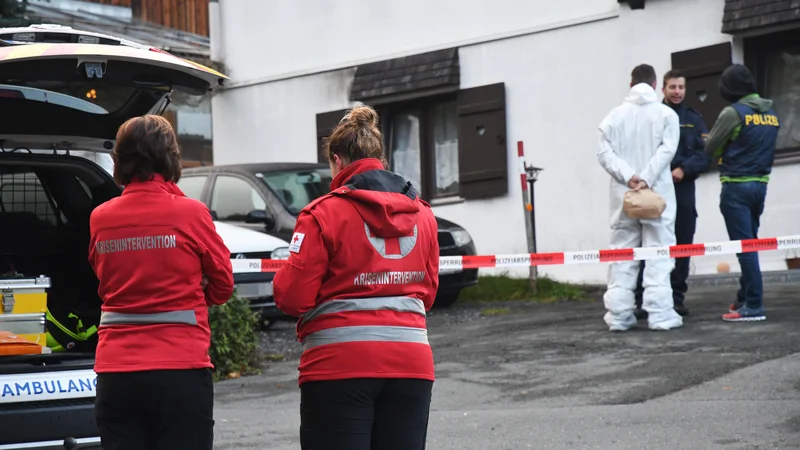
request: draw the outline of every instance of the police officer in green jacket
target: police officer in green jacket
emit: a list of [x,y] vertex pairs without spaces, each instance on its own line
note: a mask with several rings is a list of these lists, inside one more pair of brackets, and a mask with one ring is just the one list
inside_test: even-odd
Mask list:
[[[709,134],[706,144],[706,152],[718,159],[721,184],[720,209],[725,221],[730,240],[757,239],[761,215],[764,209],[768,183],[773,164],[780,122],[773,108],[773,101],[759,96],[755,80],[751,73],[745,66],[736,64],[730,67],[723,73],[719,83],[720,94],[732,104],[723,109]],[[766,320],[763,303],[763,286],[757,251],[737,254],[741,268],[740,287],[735,302],[723,316],[723,320],[733,322]]]

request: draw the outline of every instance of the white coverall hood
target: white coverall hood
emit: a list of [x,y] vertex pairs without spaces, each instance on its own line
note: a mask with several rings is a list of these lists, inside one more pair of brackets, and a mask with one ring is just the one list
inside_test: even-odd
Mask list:
[[[659,102],[655,90],[649,84],[641,83],[632,87],[624,102],[610,111],[599,126],[600,139],[597,157],[600,164],[610,176],[610,203],[611,249],[670,246],[676,243],[674,228],[676,209],[676,200],[670,165],[677,150],[680,137],[679,119],[674,110]],[[674,310],[670,276],[675,263],[673,259],[647,260],[643,278],[643,307],[648,313],[650,329],[665,330],[681,326],[683,320]],[[611,330],[620,331],[626,330],[636,325],[634,292],[640,268],[640,260],[609,263],[608,289],[603,298],[608,313],[603,317]],[[622,210],[623,198],[628,189],[627,184],[635,174],[663,198],[667,207],[660,218],[640,221],[628,218]]]
[[641,105],[649,103],[655,103],[659,101],[655,91],[651,86],[644,83],[639,83],[631,88],[629,93],[624,100],[627,103],[631,103],[637,105]]

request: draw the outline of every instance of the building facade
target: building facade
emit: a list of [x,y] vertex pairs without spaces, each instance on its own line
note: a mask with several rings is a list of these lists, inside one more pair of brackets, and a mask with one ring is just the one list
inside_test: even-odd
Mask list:
[[208,21],[208,14],[209,0],[84,0],[92,3],[122,7],[130,9],[133,17],[169,28],[183,31],[207,37],[209,32]]
[[[472,235],[481,254],[527,253],[525,222],[516,142],[523,142],[527,162],[544,169],[536,185],[536,230],[538,252],[606,249],[609,239],[608,176],[597,163],[597,126],[608,111],[620,103],[629,90],[630,70],[640,63],[652,64],[660,75],[675,67],[687,72],[687,101],[703,114],[709,129],[725,104],[715,89],[719,74],[733,62],[746,62],[758,74],[762,95],[774,98],[782,124],[779,152],[760,229],[763,236],[796,234],[800,205],[793,193],[800,191],[800,177],[794,176],[800,151],[800,124],[792,119],[800,112],[800,58],[792,29],[799,27],[800,11],[777,12],[759,1],[689,0],[561,0],[557,4],[546,0],[440,1],[341,0],[328,10],[290,1],[211,0],[210,17],[212,59],[221,63],[232,82],[212,98],[214,164],[281,161],[319,161],[322,139],[356,100],[379,109],[391,168],[413,181],[433,206],[435,214],[464,226]],[[719,206],[720,183],[714,169],[698,181],[698,228],[695,242],[728,241]],[[562,281],[604,283],[607,265],[542,266],[539,271]],[[729,261],[732,272],[739,269],[734,255],[693,259],[694,274],[716,273],[718,262]],[[785,270],[791,252],[761,253],[763,270]],[[526,268],[510,272],[525,276]]]

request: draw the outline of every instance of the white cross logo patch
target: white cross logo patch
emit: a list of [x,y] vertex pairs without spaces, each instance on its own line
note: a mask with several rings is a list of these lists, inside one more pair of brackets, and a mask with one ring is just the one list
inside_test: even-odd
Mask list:
[[290,252],[299,253],[303,241],[306,234],[302,233],[295,232],[290,242],[289,249]]
[[365,229],[367,237],[374,248],[383,257],[389,259],[401,259],[408,255],[416,246],[418,230],[415,224],[411,235],[397,238],[390,238],[386,239],[374,236],[365,221]]

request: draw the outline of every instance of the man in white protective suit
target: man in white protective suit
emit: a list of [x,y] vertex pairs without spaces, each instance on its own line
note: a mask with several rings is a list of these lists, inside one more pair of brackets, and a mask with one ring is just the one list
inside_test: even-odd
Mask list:
[[[656,93],[656,73],[652,66],[644,64],[634,68],[631,75],[631,89],[623,103],[610,111],[599,126],[600,138],[597,158],[602,167],[611,175],[610,192],[610,205],[611,249],[673,246],[676,242],[674,227],[676,212],[676,199],[670,165],[679,145],[680,133],[679,118],[673,109],[660,102]],[[643,276],[643,308],[648,314],[648,325],[651,330],[669,330],[683,325],[682,317],[674,311],[670,275],[674,266],[674,259],[647,260]],[[636,326],[634,290],[637,284],[640,261],[622,261],[609,263],[608,284],[604,299],[606,312],[604,319],[611,331],[625,331]],[[635,220],[628,217],[623,210],[623,198],[630,189],[638,190],[648,187],[661,196],[666,204],[663,214],[657,219]]]

